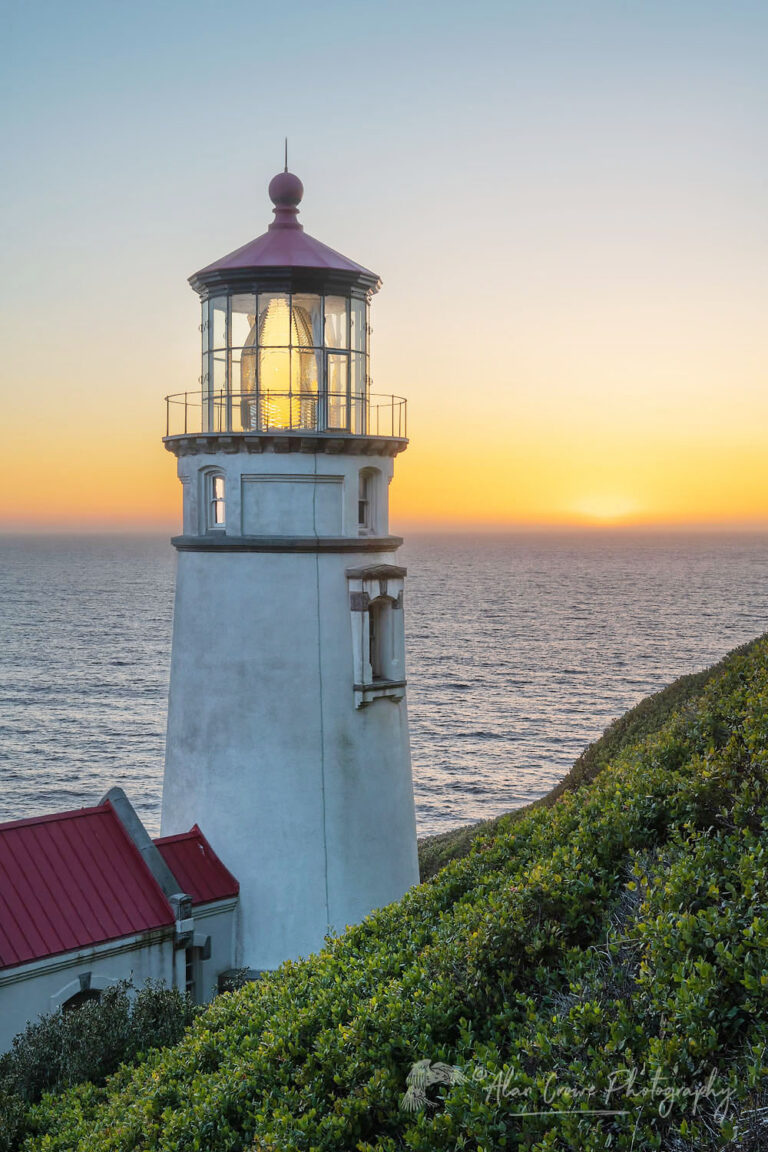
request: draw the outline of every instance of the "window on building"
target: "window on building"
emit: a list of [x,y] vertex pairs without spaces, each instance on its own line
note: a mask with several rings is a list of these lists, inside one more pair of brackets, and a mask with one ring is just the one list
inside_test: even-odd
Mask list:
[[185,949],[185,990],[194,1004],[202,1003],[203,990],[202,985],[202,974],[203,948],[195,946],[190,946]]
[[373,486],[371,472],[361,471],[359,475],[358,520],[358,526],[361,533],[370,532],[373,526],[372,508]]
[[403,699],[405,686],[405,655],[403,609],[403,581],[407,570],[393,565],[376,564],[361,568],[349,568],[346,573],[349,585],[354,678],[355,707],[364,707],[383,696],[396,701]]
[[75,1010],[84,1004],[91,1001],[99,1000],[101,995],[100,991],[96,989],[84,989],[70,997],[61,1005],[63,1013]]
[[368,623],[369,657],[371,672],[371,677],[373,681],[384,679],[383,624],[383,611],[384,605],[382,601],[373,601],[368,608]]
[[219,473],[210,473],[207,478],[207,529],[225,529],[226,523],[225,477]]
[[360,535],[373,535],[382,530],[383,522],[386,523],[386,497],[381,472],[374,468],[364,468],[359,472],[358,489],[358,531]]

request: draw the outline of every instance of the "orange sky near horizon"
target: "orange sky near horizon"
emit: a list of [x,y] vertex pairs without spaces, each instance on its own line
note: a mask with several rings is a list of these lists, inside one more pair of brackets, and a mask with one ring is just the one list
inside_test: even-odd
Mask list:
[[[344,0],[329,14],[301,0],[287,14],[259,12],[236,0],[237,30],[145,5],[93,9],[77,0],[40,22],[19,8],[8,58],[7,179],[0,195],[8,274],[0,286],[4,363],[0,423],[0,531],[178,529],[181,504],[174,459],[162,446],[165,394],[195,390],[199,373],[199,305],[186,276],[263,232],[272,218],[265,188],[279,166],[282,135],[291,138],[291,167],[305,183],[301,220],[309,233],[382,275],[384,285],[373,306],[373,391],[407,396],[410,446],[397,460],[391,494],[392,530],[582,526],[768,526],[768,343],[764,338],[768,291],[767,157],[764,148],[768,84],[764,61],[768,12],[752,2],[726,8],[712,0],[617,5],[604,1],[491,4],[478,13],[452,2],[349,9]],[[272,50],[253,92],[280,91],[280,124],[225,115],[217,78],[198,67],[201,54],[214,51],[246,83],[250,32],[267,38]],[[349,73],[327,82],[322,129],[307,123],[317,51],[343,34]],[[23,65],[31,50],[46,64],[32,72]],[[374,44],[381,68],[369,69]],[[398,31],[407,14],[409,38]]]
[[[483,419],[464,425],[452,415],[438,429],[430,426],[426,412],[411,420],[409,449],[397,457],[391,492],[392,530],[469,528],[496,529],[521,527],[711,525],[756,526],[768,524],[768,463],[759,424],[726,442],[698,428],[682,443],[674,428],[653,437],[640,427],[612,428],[604,422],[537,427],[534,419],[500,424],[494,431]],[[6,485],[0,503],[2,531],[178,530],[182,493],[175,475],[176,460],[160,443],[162,404],[154,403],[139,415],[138,427],[120,423],[118,412],[102,426],[94,418],[89,426],[61,421],[54,436],[40,429],[30,437],[18,437],[5,452],[4,465],[21,495],[12,497]],[[34,444],[38,459],[30,462],[29,445]]]
[[[397,458],[391,497],[393,530],[551,526],[768,525],[768,461],[765,448],[768,396],[763,388],[768,356],[756,343],[761,321],[746,299],[738,306],[689,292],[686,312],[676,308],[674,325],[636,291],[605,291],[587,310],[583,301],[557,309],[556,341],[547,327],[553,303],[534,291],[510,307],[503,294],[494,302],[433,297],[426,352],[417,319],[429,287],[422,281],[407,285],[395,271],[372,306],[374,390],[408,396],[410,448]],[[18,357],[17,370],[26,374],[26,386],[6,398],[2,465],[7,478],[0,488],[0,531],[177,529],[182,501],[173,458],[163,447],[164,391],[181,391],[198,374],[197,300],[182,278],[169,288],[168,322],[160,309],[142,347],[126,346],[118,359],[109,350],[121,343],[120,321],[130,303],[96,312],[99,339],[73,379],[55,353],[56,333],[40,333],[34,346]],[[470,343],[456,339],[463,325],[476,334]],[[727,331],[713,323],[715,313],[729,319]],[[654,342],[648,348],[643,339],[653,320]],[[142,372],[147,352],[154,371]]]
[[[764,387],[768,355],[757,339],[762,327],[757,297],[728,299],[725,292],[688,283],[685,309],[653,302],[635,287],[604,285],[592,301],[555,302],[538,288],[523,296],[519,284],[486,296],[434,294],[422,275],[409,284],[395,266],[373,306],[373,391],[407,396],[410,446],[397,460],[391,495],[393,528],[768,523],[768,391]],[[62,327],[75,323],[70,355],[60,356],[61,329],[42,330],[24,350],[8,349],[7,362],[25,381],[4,400],[0,530],[169,528],[177,526],[182,502],[173,457],[163,449],[164,393],[192,389],[198,373],[198,304],[183,278],[167,283],[168,316],[159,308],[140,345],[125,344],[121,321],[130,308],[129,289],[117,287],[120,269],[112,269],[111,297],[118,305],[93,308],[94,336],[74,375],[71,370],[83,338],[73,312]],[[430,299],[431,312],[425,321],[423,300]]]

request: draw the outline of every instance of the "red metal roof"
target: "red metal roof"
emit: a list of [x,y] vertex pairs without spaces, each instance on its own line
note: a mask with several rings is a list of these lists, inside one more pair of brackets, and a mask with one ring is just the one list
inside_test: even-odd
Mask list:
[[190,832],[155,839],[155,843],[169,868],[178,881],[181,891],[191,896],[193,905],[238,895],[239,883],[218,858],[198,826],[194,825]]
[[336,270],[376,277],[373,273],[304,232],[300,225],[296,224],[270,230],[198,272],[196,277],[203,277],[212,272],[271,267],[288,267]]
[[275,177],[269,185],[269,194],[273,201],[275,218],[267,232],[197,272],[190,280],[194,287],[211,277],[220,282],[222,273],[281,268],[321,270],[351,274],[355,277],[363,277],[373,288],[380,283],[376,274],[356,263],[304,232],[303,227],[297,220],[298,207],[303,195],[303,186],[298,178],[286,170]]
[[173,910],[109,802],[96,807],[0,824],[0,967],[8,967],[175,923]]

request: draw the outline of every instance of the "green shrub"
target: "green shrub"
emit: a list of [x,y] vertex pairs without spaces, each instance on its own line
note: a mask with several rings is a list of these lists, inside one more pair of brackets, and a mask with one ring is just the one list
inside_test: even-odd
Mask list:
[[131,981],[123,980],[109,987],[98,997],[69,1012],[58,1011],[41,1016],[14,1039],[11,1051],[0,1058],[0,1152],[17,1148],[24,1126],[25,1104],[39,1100],[45,1091],[55,1091],[86,1081],[99,1085],[124,1062],[134,1060],[142,1051],[177,1043],[197,1012],[188,997],[158,982],[148,982],[136,991]]
[[[587,786],[567,790],[549,807],[540,806],[474,841],[468,854],[305,961],[287,964],[258,983],[216,999],[175,1046],[149,1052],[136,1067],[122,1067],[101,1087],[88,1084],[44,1097],[27,1112],[26,1152],[162,1150],[305,1152],[444,1152],[507,1149],[643,1152],[653,1149],[695,1152],[724,1147],[756,1150],[767,1145],[763,1126],[768,1030],[768,642],[762,640],[732,656],[669,709],[651,710],[631,721]],[[415,1084],[412,1067],[438,1069]]]

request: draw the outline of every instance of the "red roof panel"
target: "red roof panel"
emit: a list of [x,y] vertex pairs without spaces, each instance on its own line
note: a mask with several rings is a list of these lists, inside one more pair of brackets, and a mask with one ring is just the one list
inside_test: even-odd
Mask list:
[[180,884],[180,890],[191,896],[193,905],[238,895],[240,885],[217,856],[198,827],[194,825],[188,833],[159,838],[154,841],[169,868]]
[[108,800],[97,807],[0,824],[0,967],[8,967],[174,923],[174,912]]
[[196,273],[201,278],[212,272],[235,270],[287,267],[310,269],[325,269],[360,274],[377,279],[376,275],[303,231],[299,225],[270,230]]

